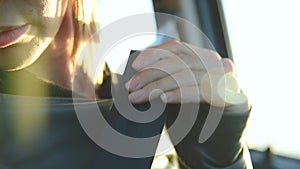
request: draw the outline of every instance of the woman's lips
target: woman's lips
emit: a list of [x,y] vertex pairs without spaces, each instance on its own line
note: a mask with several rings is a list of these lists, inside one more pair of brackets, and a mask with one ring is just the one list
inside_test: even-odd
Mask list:
[[12,27],[6,30],[2,31],[0,31],[0,48],[5,48],[14,44],[15,44],[22,39],[23,36],[29,28],[29,25],[26,25],[28,24],[17,27]]

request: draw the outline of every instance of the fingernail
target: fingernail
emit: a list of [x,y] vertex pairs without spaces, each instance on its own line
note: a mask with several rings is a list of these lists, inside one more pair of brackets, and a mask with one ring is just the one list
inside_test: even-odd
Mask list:
[[137,71],[141,69],[142,69],[143,63],[142,65],[141,61],[134,60],[132,64],[132,68]]
[[129,80],[125,85],[125,86],[128,91],[132,91],[138,89],[139,85],[139,81],[136,79],[132,80]]
[[160,97],[162,101],[162,102],[167,103],[169,101],[170,101],[171,96],[171,92],[166,92],[168,93],[164,93],[160,95]]
[[130,102],[137,102],[141,101],[143,95],[143,91],[141,90],[134,92],[129,95],[128,98]]
[[125,87],[129,92],[129,89],[130,81],[129,81],[125,83]]

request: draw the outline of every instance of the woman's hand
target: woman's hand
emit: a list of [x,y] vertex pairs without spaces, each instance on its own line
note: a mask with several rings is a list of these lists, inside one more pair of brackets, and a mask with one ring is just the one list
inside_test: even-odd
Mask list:
[[249,105],[247,97],[242,93],[241,93],[236,79],[234,75],[234,66],[231,60],[221,58],[218,53],[210,50],[196,47],[179,41],[173,40],[155,47],[149,48],[141,53],[135,60],[132,65],[132,66],[137,72],[126,84],[127,91],[131,92],[128,98],[133,103],[141,103],[160,97],[165,103],[196,103],[205,102],[213,106],[219,107],[232,112],[244,112],[249,110]]

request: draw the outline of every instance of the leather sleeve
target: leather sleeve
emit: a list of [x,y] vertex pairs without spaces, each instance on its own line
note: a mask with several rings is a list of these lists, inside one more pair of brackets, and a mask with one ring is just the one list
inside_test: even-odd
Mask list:
[[[249,156],[247,156],[248,150],[244,143],[242,138],[243,132],[246,126],[249,115],[251,110],[247,112],[240,113],[236,113],[224,112],[218,126],[214,132],[208,140],[203,143],[198,143],[199,136],[202,129],[206,120],[209,110],[209,105],[205,104],[201,104],[197,118],[196,122],[190,131],[187,135],[179,144],[175,145],[175,148],[179,157],[179,161],[181,168],[204,169],[248,169],[252,167]],[[169,112],[167,123],[168,128],[174,121],[177,115],[177,112]],[[171,141],[175,137],[170,133]]]

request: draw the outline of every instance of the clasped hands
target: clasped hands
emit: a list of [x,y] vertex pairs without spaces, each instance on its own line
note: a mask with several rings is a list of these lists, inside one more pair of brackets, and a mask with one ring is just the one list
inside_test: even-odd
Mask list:
[[221,58],[217,52],[207,49],[201,48],[185,43],[176,40],[172,40],[157,46],[149,48],[139,54],[132,64],[133,69],[137,72],[125,85],[126,88],[130,93],[128,97],[129,101],[133,103],[141,103],[160,97],[163,102],[168,103],[198,103],[203,102],[224,109],[224,111],[237,112],[246,112],[250,108],[247,96],[240,90],[235,74],[235,68],[233,62],[229,59]]

